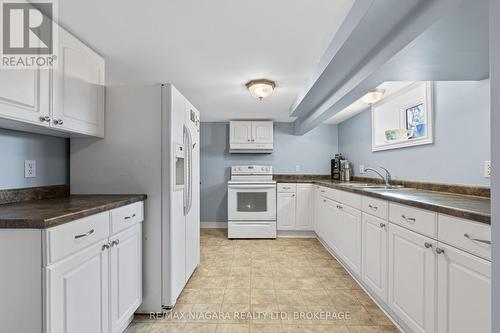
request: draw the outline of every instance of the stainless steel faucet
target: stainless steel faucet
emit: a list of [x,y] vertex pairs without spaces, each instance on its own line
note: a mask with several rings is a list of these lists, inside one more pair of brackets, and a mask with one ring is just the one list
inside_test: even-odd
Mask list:
[[386,172],[386,176],[384,176],[377,170],[373,168],[365,168],[364,171],[371,171],[375,173],[380,176],[386,186],[391,186],[391,184],[392,178],[390,173],[386,168],[382,167],[379,167]]

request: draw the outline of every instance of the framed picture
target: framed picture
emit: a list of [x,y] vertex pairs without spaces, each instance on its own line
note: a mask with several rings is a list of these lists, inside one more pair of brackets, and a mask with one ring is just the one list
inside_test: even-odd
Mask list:
[[406,121],[406,129],[411,133],[410,138],[415,138],[424,137],[426,133],[425,132],[426,118],[424,104],[420,103],[413,106],[407,107],[405,111]]

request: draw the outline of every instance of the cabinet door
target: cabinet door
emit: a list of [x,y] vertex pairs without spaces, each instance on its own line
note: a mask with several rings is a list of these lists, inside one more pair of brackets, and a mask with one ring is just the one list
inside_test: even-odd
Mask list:
[[379,218],[363,213],[362,216],[362,270],[362,279],[378,297],[385,301],[387,300],[387,222]]
[[438,248],[444,249],[444,252],[438,255],[438,332],[446,333],[491,332],[491,263],[485,260],[452,247],[441,243]]
[[271,121],[252,121],[252,142],[255,143],[273,143],[273,122]]
[[242,144],[243,143],[251,143],[252,137],[252,121],[230,121],[230,143]]
[[341,218],[340,213],[338,207],[338,203],[332,200],[328,199],[322,198],[325,208],[323,212],[322,219],[323,226],[324,230],[324,236],[325,240],[332,250],[339,254],[339,228],[340,224],[339,219]]
[[360,275],[361,271],[361,212],[358,210],[341,204],[337,207],[340,211],[340,218],[337,220],[340,221],[340,225],[336,233],[338,236],[337,241],[339,249],[340,255],[344,261],[356,274]]
[[296,229],[303,230],[313,230],[313,219],[314,197],[314,189],[313,185],[307,184],[298,184],[297,187],[296,215]]
[[389,228],[389,284],[388,303],[392,310],[415,332],[435,332],[435,324],[436,268],[436,256],[433,250],[435,243],[429,238],[390,223]]
[[277,193],[277,230],[291,230],[295,229],[296,217],[296,193]]
[[109,252],[100,242],[62,261],[49,266],[45,269],[46,293],[46,332],[57,333],[86,333],[90,332],[105,333],[109,332],[109,305],[108,301],[109,275]]
[[0,117],[8,119],[37,124],[44,126],[49,126],[50,120],[50,74],[49,70],[25,69],[27,70],[0,70]]
[[59,60],[58,67],[53,73],[53,113],[51,125],[55,128],[71,132],[100,137],[104,137],[104,90],[105,70],[103,58],[73,36],[59,27]]
[[141,230],[142,224],[140,223],[125,230],[111,238],[110,259],[110,293],[111,297],[110,316],[112,332],[115,333],[121,331],[142,301],[142,281]]

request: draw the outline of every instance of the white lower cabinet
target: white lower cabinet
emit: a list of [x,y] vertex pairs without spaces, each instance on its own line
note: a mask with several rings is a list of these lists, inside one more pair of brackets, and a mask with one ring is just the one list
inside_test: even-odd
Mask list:
[[105,333],[109,331],[108,313],[109,303],[109,253],[102,243],[97,243],[78,253],[60,262],[50,266],[46,270],[46,282],[47,288],[46,293],[47,297],[46,332],[57,333],[86,333],[90,332]]
[[280,183],[277,189],[277,230],[300,231],[310,231],[314,230],[314,214],[313,210],[314,206],[314,200],[315,192],[312,184],[294,184],[288,185]]
[[142,302],[142,267],[141,263],[142,243],[142,233],[140,224],[135,225],[110,238],[110,308],[111,332],[121,332],[128,325],[128,321]]
[[296,193],[277,193],[277,230],[291,230],[295,229],[296,207]]
[[448,245],[440,243],[439,248],[445,251],[438,255],[438,333],[467,333],[471,332],[484,333],[491,332],[491,262],[485,260]]
[[387,302],[387,268],[388,246],[387,242],[388,236],[388,223],[384,220],[373,216],[369,214],[362,213],[362,252],[361,256],[362,260],[362,281],[381,299]]
[[436,255],[433,249],[436,243],[430,238],[390,223],[389,230],[389,277],[388,306],[415,332],[435,332],[435,322],[436,318],[435,303],[437,278],[436,269]]
[[337,227],[334,231],[336,235],[335,237],[339,253],[342,258],[352,271],[358,275],[361,275],[361,211],[346,205],[340,204],[336,207],[339,211],[339,217],[336,223]]
[[316,186],[314,192],[314,231],[355,276],[374,298],[381,302],[403,328],[413,333],[446,333],[491,332],[491,261],[491,231],[489,225],[449,216],[369,197],[363,197],[361,206],[363,213],[347,203],[357,204],[359,198],[351,196],[350,200],[342,200],[347,197],[337,190]]

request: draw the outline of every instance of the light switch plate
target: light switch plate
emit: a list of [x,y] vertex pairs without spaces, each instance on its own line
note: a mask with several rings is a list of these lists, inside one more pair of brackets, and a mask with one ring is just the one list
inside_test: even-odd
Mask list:
[[490,160],[486,160],[484,163],[484,177],[489,178],[491,177],[491,162]]
[[24,168],[25,178],[35,178],[36,176],[36,161],[34,160],[25,160]]
[[365,166],[363,165],[359,165],[359,172],[360,174],[364,174],[365,172]]
[[295,171],[297,172],[301,171],[301,169],[300,165],[296,165],[295,167]]

